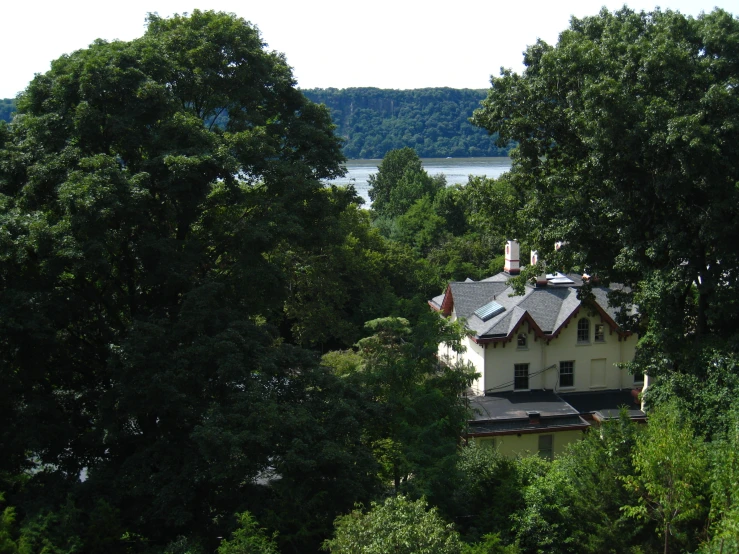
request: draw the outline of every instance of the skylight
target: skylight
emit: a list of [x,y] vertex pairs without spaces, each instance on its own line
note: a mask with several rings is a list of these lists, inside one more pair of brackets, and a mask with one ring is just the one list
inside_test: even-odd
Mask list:
[[477,309],[474,313],[483,321],[487,321],[506,310],[504,307],[495,301],[492,301]]

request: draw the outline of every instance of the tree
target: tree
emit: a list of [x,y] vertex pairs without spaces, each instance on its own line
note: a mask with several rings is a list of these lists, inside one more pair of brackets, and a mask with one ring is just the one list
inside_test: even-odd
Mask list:
[[458,535],[450,524],[445,523],[434,508],[429,510],[425,499],[413,501],[402,495],[388,498],[382,504],[373,502],[369,511],[365,513],[358,509],[336,519],[334,538],[324,542],[324,549],[335,554],[346,554],[360,552],[367,554],[385,554],[389,552],[401,554],[415,554],[421,552],[431,554],[455,554],[461,552],[461,545]]
[[[50,72],[37,76],[19,98],[16,118],[0,128],[0,313],[1,472],[14,475],[30,469],[27,488],[37,495],[20,509],[54,514],[69,494],[87,511],[98,497],[116,507],[124,530],[161,546],[184,534],[200,535],[211,550],[230,514],[258,508],[266,487],[257,479],[293,449],[295,438],[284,432],[276,442],[275,431],[301,386],[313,386],[297,378],[319,370],[317,356],[285,343],[278,331],[289,290],[282,270],[272,253],[284,241],[309,250],[324,245],[322,233],[344,207],[329,202],[320,180],[340,174],[342,155],[326,110],[307,101],[298,90],[283,55],[266,51],[256,28],[231,14],[194,11],[191,16],[151,17],[145,36],[130,42],[96,43],[53,62]],[[215,122],[227,111],[223,129]]]
[[378,414],[373,426],[367,432],[382,468],[381,476],[385,482],[392,482],[396,495],[402,489],[433,497],[440,490],[456,460],[456,448],[468,411],[462,401],[461,394],[470,383],[473,375],[471,368],[463,365],[448,367],[435,358],[440,341],[461,349],[461,328],[425,310],[412,327],[406,319],[390,317],[373,320],[366,324],[373,334],[357,342],[362,360],[358,376],[377,406]]
[[633,498],[622,479],[634,474],[632,459],[633,450],[639,429],[624,410],[618,420],[603,422],[599,429],[591,429],[583,439],[569,445],[565,453],[557,457],[546,472],[523,490],[524,506],[514,517],[516,535],[524,552],[580,553],[617,553],[629,551],[635,543],[644,546],[643,535],[639,526],[623,514],[621,508]]
[[[17,546],[14,535],[15,535],[15,531],[14,526],[16,518],[15,508],[11,506],[2,507],[2,512],[0,512],[0,554],[17,554]],[[4,495],[0,492],[0,508],[4,503]]]
[[0,99],[0,121],[4,121],[9,122],[11,119],[15,110],[15,101],[11,99]]
[[269,537],[264,529],[260,528],[257,522],[249,512],[245,512],[237,515],[239,527],[232,534],[230,540],[223,540],[217,551],[218,554],[278,554],[277,548],[274,542],[274,537]]
[[685,533],[685,529],[691,525],[700,528],[705,521],[707,510],[704,504],[708,491],[708,469],[706,448],[702,440],[694,436],[690,426],[675,407],[667,405],[650,413],[649,423],[645,432],[638,436],[633,456],[634,474],[621,476],[628,489],[637,494],[637,503],[622,507],[623,511],[631,517],[655,523],[658,535],[663,538],[664,554],[668,553],[675,542],[695,546],[695,534]]
[[[699,339],[710,333],[725,338],[735,334],[738,299],[735,275],[739,268],[735,239],[738,233],[739,129],[739,104],[735,84],[739,50],[735,49],[739,21],[720,9],[693,19],[672,11],[639,13],[624,8],[612,14],[603,9],[598,16],[572,20],[555,47],[540,41],[528,48],[523,59],[527,69],[520,76],[508,70],[493,80],[488,96],[474,116],[475,123],[500,134],[501,141],[519,141],[513,156],[512,183],[527,197],[534,223],[530,237],[549,262],[559,266],[566,256],[571,264],[598,275],[603,283],[613,280],[632,286],[627,299],[637,302],[648,317],[641,334],[675,365],[689,338]],[[556,254],[551,250],[555,240],[566,240],[569,246]]]
[[710,516],[712,537],[710,541],[699,550],[702,554],[730,552],[739,548],[739,498],[737,494],[739,490],[739,412],[735,405],[729,413],[725,413],[725,417],[728,421],[727,431],[721,439],[716,439],[710,447],[711,455],[711,509]]
[[[474,441],[459,451],[456,468],[458,476],[451,493],[446,500],[451,507],[442,506],[442,511],[450,520],[454,521],[465,542],[485,541],[485,536],[490,535],[510,541],[514,539],[511,529],[511,516],[523,507],[523,493],[527,484],[526,467],[517,459],[504,456],[495,449],[483,446]],[[531,457],[530,462],[544,466],[546,462],[537,457]]]
[[433,199],[437,191],[445,187],[445,182],[444,178],[430,177],[423,168],[421,161],[416,152],[408,147],[388,152],[378,168],[378,173],[370,175],[368,193],[372,202],[372,209],[379,216],[396,217],[405,213],[412,204],[427,194]]

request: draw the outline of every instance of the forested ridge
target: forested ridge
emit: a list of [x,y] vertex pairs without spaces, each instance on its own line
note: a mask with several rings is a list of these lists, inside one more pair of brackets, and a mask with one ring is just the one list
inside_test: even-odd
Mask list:
[[11,99],[0,99],[0,120],[8,122],[11,120],[12,115],[16,109],[15,100]]
[[[152,13],[144,36],[129,42],[101,42],[57,60],[18,97],[18,116],[0,128],[0,553],[276,554],[281,553],[597,554],[724,553],[739,551],[739,253],[739,157],[738,20],[721,9],[694,19],[672,12],[634,12],[626,8],[571,22],[555,46],[538,41],[525,52],[526,71],[496,76],[472,120],[503,144],[516,143],[511,171],[497,179],[471,178],[465,186],[447,186],[443,176],[429,176],[414,148],[390,149],[369,181],[370,210],[352,189],[322,184],[343,171],[344,154],[328,109],[310,101],[297,89],[285,57],[265,50],[257,28],[232,14],[206,11],[164,19]],[[638,425],[625,414],[592,428],[553,461],[535,456],[508,458],[464,439],[469,410],[464,395],[474,376],[470,365],[440,363],[438,343],[460,349],[465,329],[429,310],[427,302],[452,280],[481,279],[501,271],[503,243],[513,236],[552,266],[623,284],[609,301],[625,307],[618,324],[639,336],[636,359],[621,370],[648,374],[647,425]],[[511,283],[520,287],[542,268],[528,267]]]
[[[343,152],[348,158],[361,159],[382,158],[388,151],[405,147],[414,148],[421,157],[457,157],[508,156],[510,145],[496,146],[495,139],[484,130],[471,124],[469,118],[485,97],[485,90],[441,88],[402,90],[367,88],[329,89],[306,89],[302,91],[311,101],[324,104],[329,108],[332,119],[337,126],[337,134],[344,139]],[[15,109],[15,100],[1,99],[0,104],[0,120],[9,121]],[[225,119],[225,114],[220,114],[219,123]]]
[[346,140],[342,151],[349,158],[363,159],[382,158],[389,150],[407,147],[413,148],[422,157],[451,157],[508,156],[509,146],[497,146],[494,139],[484,130],[470,124],[469,119],[486,95],[484,90],[442,88],[401,90],[370,88],[355,88],[339,89],[329,88],[325,89],[306,89],[302,91],[310,100],[327,105],[337,129],[337,134]]

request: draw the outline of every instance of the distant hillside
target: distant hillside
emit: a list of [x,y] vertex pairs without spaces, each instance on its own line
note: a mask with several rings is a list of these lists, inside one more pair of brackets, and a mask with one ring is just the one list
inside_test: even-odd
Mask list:
[[[439,88],[404,90],[369,88],[330,89],[309,89],[301,91],[312,101],[326,104],[337,127],[337,133],[347,140],[343,153],[349,158],[382,158],[390,150],[408,146],[414,148],[421,157],[453,157],[508,156],[508,149],[495,147],[494,140],[486,131],[471,125],[467,120],[486,95],[486,90]],[[0,99],[0,120],[10,121],[16,102],[12,99]]]
[[0,120],[3,120],[9,122],[15,109],[15,101],[12,99],[0,99]]
[[301,91],[312,101],[325,104],[330,110],[339,134],[347,140],[343,151],[348,158],[381,158],[390,150],[405,147],[413,147],[421,157],[508,156],[508,149],[495,147],[494,139],[485,131],[471,125],[467,120],[486,95],[486,90],[439,88],[404,90],[369,88],[357,88],[339,89],[324,89],[309,89]]

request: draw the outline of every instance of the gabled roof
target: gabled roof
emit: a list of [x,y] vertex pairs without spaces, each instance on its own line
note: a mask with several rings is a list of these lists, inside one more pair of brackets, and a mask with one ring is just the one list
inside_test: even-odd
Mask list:
[[[514,291],[507,283],[510,276],[504,272],[480,281],[451,282],[444,293],[428,302],[431,307],[447,316],[453,313],[460,319],[464,319],[468,328],[474,332],[473,339],[479,343],[511,340],[521,326],[527,323],[531,332],[546,340],[554,339],[574,316],[579,313],[582,304],[577,291],[582,285],[582,279],[578,276],[558,274],[548,275],[549,286],[543,287],[526,286],[524,295],[514,295]],[[608,288],[594,286],[591,307],[613,331],[620,332],[616,320],[616,311],[607,301]],[[504,309],[491,318],[483,320],[474,312],[494,300]]]

